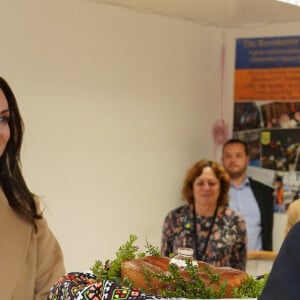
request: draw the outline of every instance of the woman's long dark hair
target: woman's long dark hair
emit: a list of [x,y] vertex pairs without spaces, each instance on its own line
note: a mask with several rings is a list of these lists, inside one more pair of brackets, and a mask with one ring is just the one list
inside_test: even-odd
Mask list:
[[9,117],[10,138],[7,144],[4,152],[0,158],[0,184],[8,200],[10,206],[20,215],[30,222],[36,229],[35,219],[42,219],[42,215],[38,213],[35,201],[35,196],[28,188],[22,174],[21,167],[20,155],[24,130],[24,124],[21,116],[19,110],[16,99],[12,90],[6,81],[0,77],[0,88],[3,92],[7,100],[10,114]]

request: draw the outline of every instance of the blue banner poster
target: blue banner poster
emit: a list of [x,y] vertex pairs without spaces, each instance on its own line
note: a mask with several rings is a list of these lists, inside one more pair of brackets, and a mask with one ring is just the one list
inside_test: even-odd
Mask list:
[[263,100],[300,100],[300,36],[288,36],[286,37],[245,38],[236,40],[236,46],[235,77],[234,90],[234,101]]

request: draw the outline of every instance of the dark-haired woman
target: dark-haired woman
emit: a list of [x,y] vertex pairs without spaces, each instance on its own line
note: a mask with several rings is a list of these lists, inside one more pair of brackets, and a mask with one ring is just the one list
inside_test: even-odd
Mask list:
[[177,249],[181,247],[193,248],[195,259],[207,262],[216,266],[224,266],[244,270],[246,263],[246,248],[247,242],[245,221],[242,216],[232,210],[228,206],[228,192],[230,184],[229,176],[225,171],[221,165],[212,161],[202,160],[194,164],[188,171],[182,189],[182,194],[183,198],[187,203],[180,207],[171,211],[166,217],[163,225],[163,229],[161,251],[161,255],[166,256],[177,253]]
[[0,281],[0,299],[21,300],[38,300],[45,299],[50,288],[57,280],[61,276],[65,274],[62,251],[56,239],[48,227],[40,209],[38,199],[28,188],[22,175],[20,164],[20,155],[23,133],[23,123],[14,94],[7,82],[0,76],[0,246],[0,264],[1,268]]

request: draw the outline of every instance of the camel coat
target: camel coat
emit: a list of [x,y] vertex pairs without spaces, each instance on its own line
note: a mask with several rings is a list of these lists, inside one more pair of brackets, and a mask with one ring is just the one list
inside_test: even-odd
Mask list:
[[296,223],[300,221],[300,199],[298,199],[289,204],[289,206],[287,210],[287,219],[284,234],[284,238],[285,238],[289,231]]
[[58,243],[54,236],[48,227],[45,219],[37,220],[38,231],[36,232],[32,225],[25,221],[12,210],[1,188],[0,189],[0,266],[1,270],[0,275],[0,300],[45,300],[49,289],[53,286],[60,276],[65,274],[62,252]]

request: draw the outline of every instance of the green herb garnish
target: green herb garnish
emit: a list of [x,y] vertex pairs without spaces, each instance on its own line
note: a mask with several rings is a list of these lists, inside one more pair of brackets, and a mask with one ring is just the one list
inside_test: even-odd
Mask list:
[[96,281],[109,280],[113,281],[117,283],[121,283],[126,286],[130,286],[130,283],[125,282],[121,282],[121,266],[123,261],[130,260],[140,257],[145,257],[146,255],[157,256],[160,254],[158,248],[153,246],[147,242],[146,247],[145,245],[146,251],[144,252],[138,252],[139,248],[133,245],[137,238],[135,235],[130,235],[128,241],[123,245],[119,249],[116,253],[116,258],[113,260],[107,260],[103,265],[102,261],[97,260],[94,264],[91,269],[92,273],[96,276]]
[[260,296],[265,285],[269,274],[268,273],[264,275],[262,279],[255,279],[253,276],[249,275],[248,277],[243,283],[240,287],[236,288],[233,289],[233,294],[235,298],[257,298]]
[[165,298],[181,298],[216,299],[220,299],[226,295],[225,286],[226,288],[226,282],[220,283],[218,289],[211,285],[220,281],[220,276],[207,268],[203,268],[203,272],[204,270],[208,276],[209,282],[205,282],[199,275],[197,266],[193,265],[191,261],[187,260],[186,263],[187,264],[186,268],[188,275],[186,279],[180,274],[178,265],[172,264],[169,265],[169,273],[157,273],[149,275],[158,279],[162,283],[165,288],[159,291],[159,295]]

